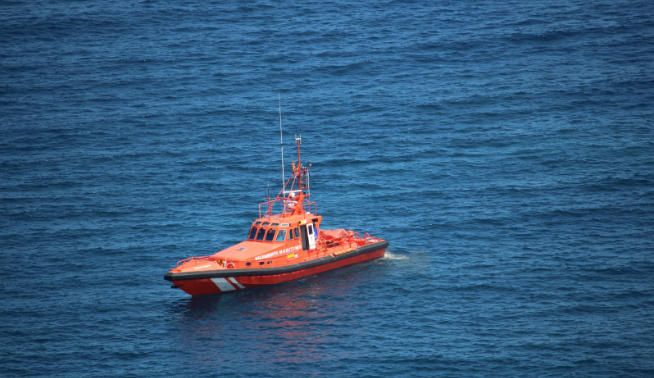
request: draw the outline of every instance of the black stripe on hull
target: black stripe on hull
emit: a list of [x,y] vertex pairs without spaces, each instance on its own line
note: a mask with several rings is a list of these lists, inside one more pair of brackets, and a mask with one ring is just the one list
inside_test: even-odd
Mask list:
[[274,268],[238,269],[219,270],[187,273],[173,273],[169,272],[164,275],[164,279],[170,281],[178,281],[200,279],[227,277],[250,276],[259,276],[283,274],[314,267],[378,250],[386,247],[390,244],[385,241],[365,246],[336,256],[329,256],[314,260],[284,267]]

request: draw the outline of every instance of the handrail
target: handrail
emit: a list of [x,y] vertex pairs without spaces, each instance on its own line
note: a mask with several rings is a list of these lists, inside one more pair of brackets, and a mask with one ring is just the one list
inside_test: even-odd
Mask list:
[[177,262],[176,267],[178,267],[185,263],[196,260],[205,260],[214,262],[220,266],[228,268],[233,268],[237,262],[232,260],[227,260],[223,258],[212,255],[205,256],[194,256],[186,258]]
[[212,255],[207,255],[209,256],[194,256],[183,259],[178,261],[176,265],[176,267],[178,267],[183,264],[190,261],[197,260],[211,260]]
[[[265,201],[258,203],[258,208],[259,218],[261,218],[268,214],[269,209],[272,211],[273,206],[277,203],[281,203],[283,207],[283,201],[286,199],[280,198],[276,198]],[[303,205],[307,213],[317,214],[318,209],[317,202],[311,201],[305,199]],[[266,211],[262,211],[263,208]],[[284,214],[283,212],[279,214]],[[272,215],[272,213],[269,214]]]

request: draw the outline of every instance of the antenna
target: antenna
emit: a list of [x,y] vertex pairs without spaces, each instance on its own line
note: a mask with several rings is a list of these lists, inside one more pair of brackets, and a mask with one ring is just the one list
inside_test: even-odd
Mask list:
[[301,159],[300,147],[302,139],[301,136],[296,134],[295,136],[295,140],[297,149],[297,169],[298,189],[303,192],[302,172],[303,166],[302,168]]
[[281,155],[282,177],[282,196],[284,196],[285,188],[285,178],[284,155],[283,135],[282,122],[281,99],[281,97],[279,93],[278,94],[278,103],[279,119],[280,139]]

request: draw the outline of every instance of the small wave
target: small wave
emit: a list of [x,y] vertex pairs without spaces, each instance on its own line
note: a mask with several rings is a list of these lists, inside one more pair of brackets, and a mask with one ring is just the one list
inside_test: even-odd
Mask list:
[[360,72],[367,72],[370,66],[370,62],[366,61],[358,61],[360,62],[355,62],[343,64],[328,65],[320,68],[321,71],[330,74],[340,76],[348,74],[352,74]]
[[515,43],[528,43],[549,42],[553,42],[561,40],[567,38],[573,37],[584,32],[581,30],[554,30],[550,31],[531,33],[515,33],[511,34],[509,40]]

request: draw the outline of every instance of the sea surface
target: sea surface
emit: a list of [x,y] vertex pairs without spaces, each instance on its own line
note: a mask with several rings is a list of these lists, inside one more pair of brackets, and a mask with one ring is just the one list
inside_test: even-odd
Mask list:
[[[251,1],[52,1],[3,1],[0,5],[0,366],[1,376],[293,376],[373,377],[400,376],[654,376],[654,3],[650,1]],[[312,190],[328,228],[351,228],[388,239],[391,248],[384,259],[269,288],[194,299],[164,281],[163,274],[181,258],[212,253],[244,238],[260,201],[280,187],[278,96],[281,100],[288,164],[294,134],[302,134],[304,160],[312,163]]]

